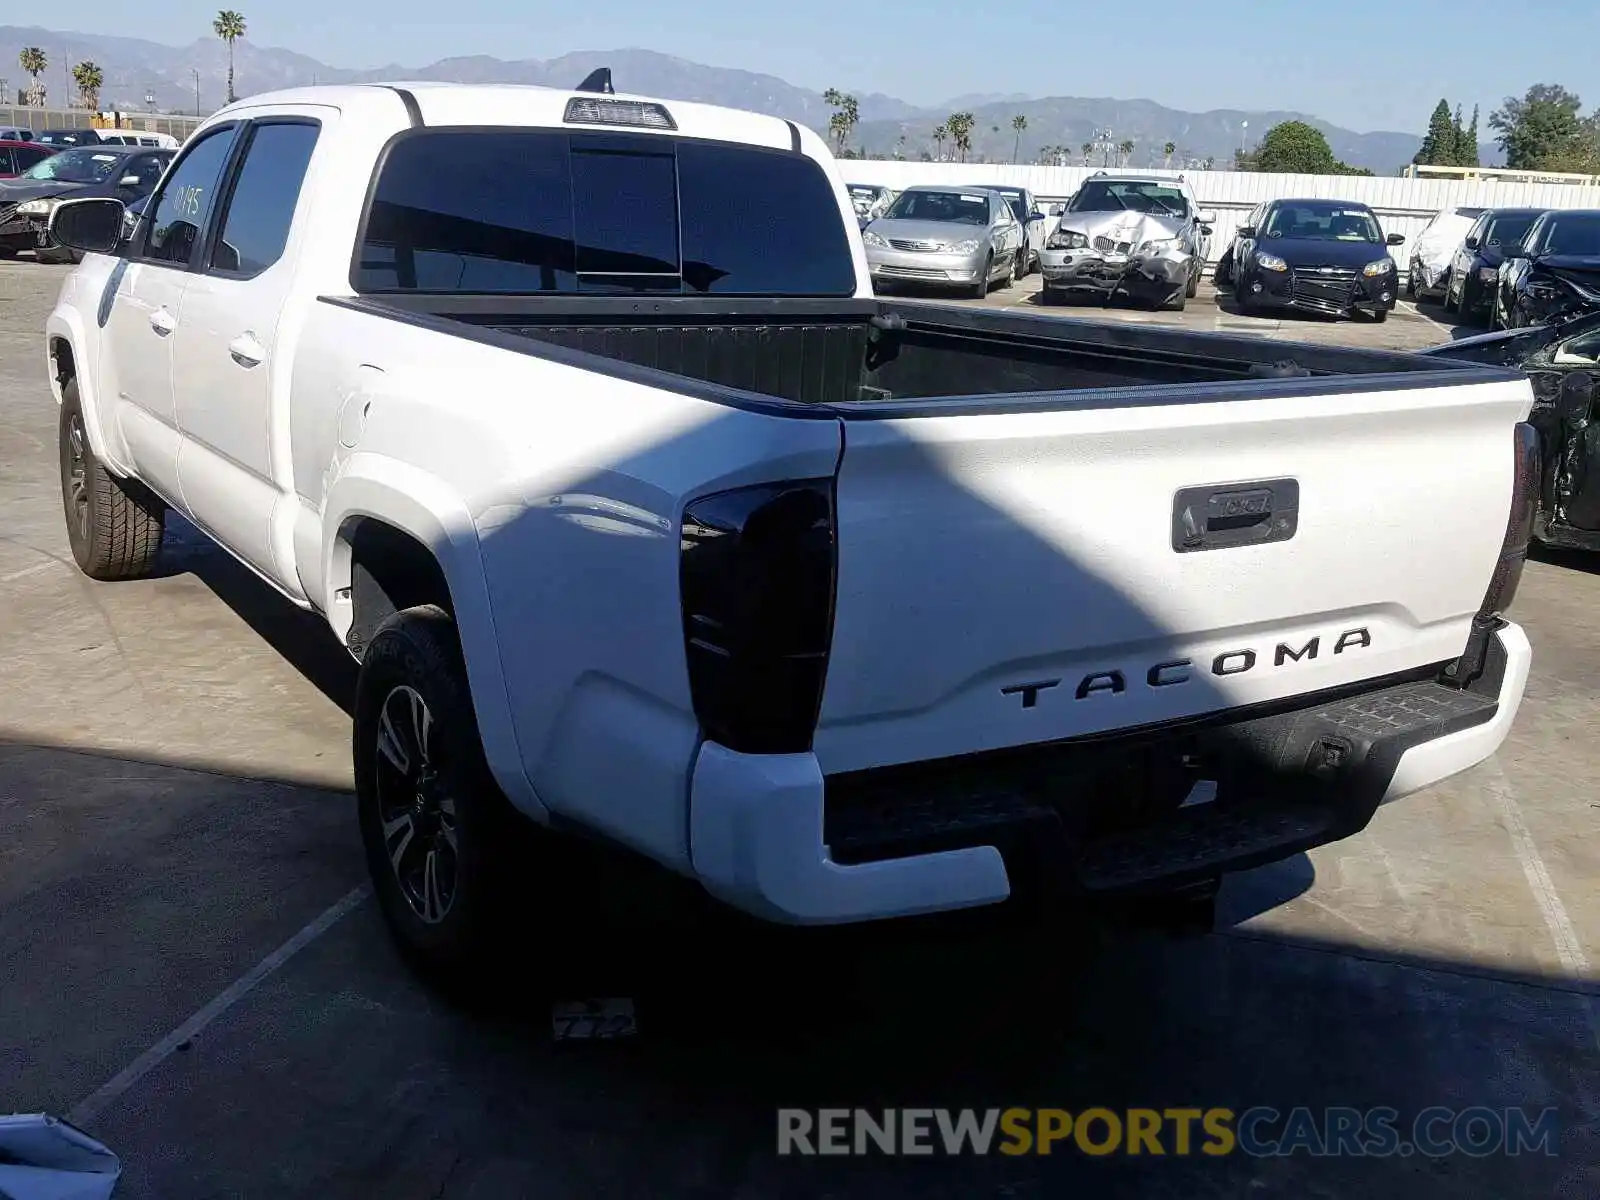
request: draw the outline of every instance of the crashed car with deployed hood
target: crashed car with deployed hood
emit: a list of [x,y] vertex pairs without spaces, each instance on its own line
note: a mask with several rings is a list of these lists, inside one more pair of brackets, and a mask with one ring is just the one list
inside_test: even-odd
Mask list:
[[1181,176],[1175,179],[1157,175],[1111,174],[1101,171],[1085,181],[1072,198],[1040,255],[1044,301],[1049,304],[1068,292],[1096,294],[1108,300],[1120,294],[1152,306],[1180,310],[1195,294],[1209,251],[1213,215],[1201,211],[1192,189]]
[[1397,267],[1386,246],[1404,244],[1403,234],[1384,235],[1371,209],[1362,203],[1316,199],[1282,199],[1265,202],[1236,233],[1236,240],[1225,258],[1231,257],[1230,273],[1237,307],[1247,313],[1268,308],[1287,308],[1333,316],[1350,316],[1358,311],[1379,322],[1386,320],[1396,301]]
[[1517,328],[1546,322],[1565,316],[1600,309],[1600,210],[1550,210],[1538,217],[1519,244],[1507,249],[1497,277],[1489,323],[1492,329]]
[[1525,329],[1496,332],[1450,342],[1422,351],[1424,355],[1496,366],[1516,367],[1528,374],[1535,400],[1527,422],[1538,432],[1542,463],[1537,510],[1532,527],[1533,536],[1551,546],[1600,551],[1600,311]]
[[1477,220],[1486,211],[1481,207],[1453,207],[1438,211],[1413,242],[1407,277],[1406,294],[1417,300],[1443,296],[1452,261]]
[[863,227],[882,214],[898,193],[884,185],[848,183],[846,189],[859,223]]

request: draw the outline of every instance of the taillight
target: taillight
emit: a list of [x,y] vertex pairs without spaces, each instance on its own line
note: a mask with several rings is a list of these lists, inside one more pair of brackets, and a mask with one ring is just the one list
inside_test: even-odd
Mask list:
[[834,483],[829,478],[751,486],[698,498],[685,508],[681,536],[680,587],[689,678],[695,712],[707,737],[739,753],[797,753],[810,749],[820,709],[832,632],[836,570]]
[[1534,426],[1524,422],[1516,425],[1514,431],[1514,477],[1511,508],[1499,557],[1479,615],[1485,617],[1502,612],[1510,605],[1518,589],[1536,516],[1540,488],[1541,466],[1539,436]]

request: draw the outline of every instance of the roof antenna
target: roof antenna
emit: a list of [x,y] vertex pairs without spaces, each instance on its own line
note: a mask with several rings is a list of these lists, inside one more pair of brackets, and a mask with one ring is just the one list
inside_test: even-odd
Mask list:
[[610,68],[602,67],[593,71],[574,89],[579,92],[614,94]]

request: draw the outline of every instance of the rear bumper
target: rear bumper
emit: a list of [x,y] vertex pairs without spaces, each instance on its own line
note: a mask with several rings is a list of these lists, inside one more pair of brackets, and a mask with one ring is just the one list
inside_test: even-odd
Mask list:
[[[691,783],[691,850],[695,874],[713,895],[752,914],[783,923],[829,925],[994,904],[1035,885],[1082,898],[1172,890],[1226,871],[1258,866],[1361,831],[1379,806],[1470,768],[1493,754],[1509,733],[1526,681],[1532,651],[1520,627],[1507,624],[1488,636],[1485,671],[1467,690],[1427,679],[1393,682],[1365,691],[1228,723],[1152,731],[1106,743],[1050,746],[824,779],[814,755],[744,756],[707,741],[699,753]],[[1135,761],[1147,782],[1154,755],[1167,765],[1192,746],[1217,767],[1220,783],[1211,802],[1170,806],[1149,820],[1130,820],[1121,805],[1141,798],[1126,790]]]

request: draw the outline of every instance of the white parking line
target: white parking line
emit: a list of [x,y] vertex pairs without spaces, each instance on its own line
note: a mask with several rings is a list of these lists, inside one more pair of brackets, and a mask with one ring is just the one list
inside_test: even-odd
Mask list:
[[105,1109],[233,1006],[301,950],[318,938],[361,903],[370,893],[370,886],[363,885],[349,892],[181,1024],[152,1046],[68,1113],[67,1121],[82,1128],[93,1122]]
[[[1498,761],[1491,760],[1486,782],[1488,792],[1496,803],[1513,847],[1555,946],[1557,956],[1566,972],[1582,980],[1589,979],[1590,963],[1578,934],[1528,828],[1510,781]],[[1596,1047],[1600,1050],[1600,1004],[1591,997],[1585,996],[1581,998]]]
[[61,564],[54,560],[50,560],[0,576],[0,584],[5,584],[20,580],[46,571]]

